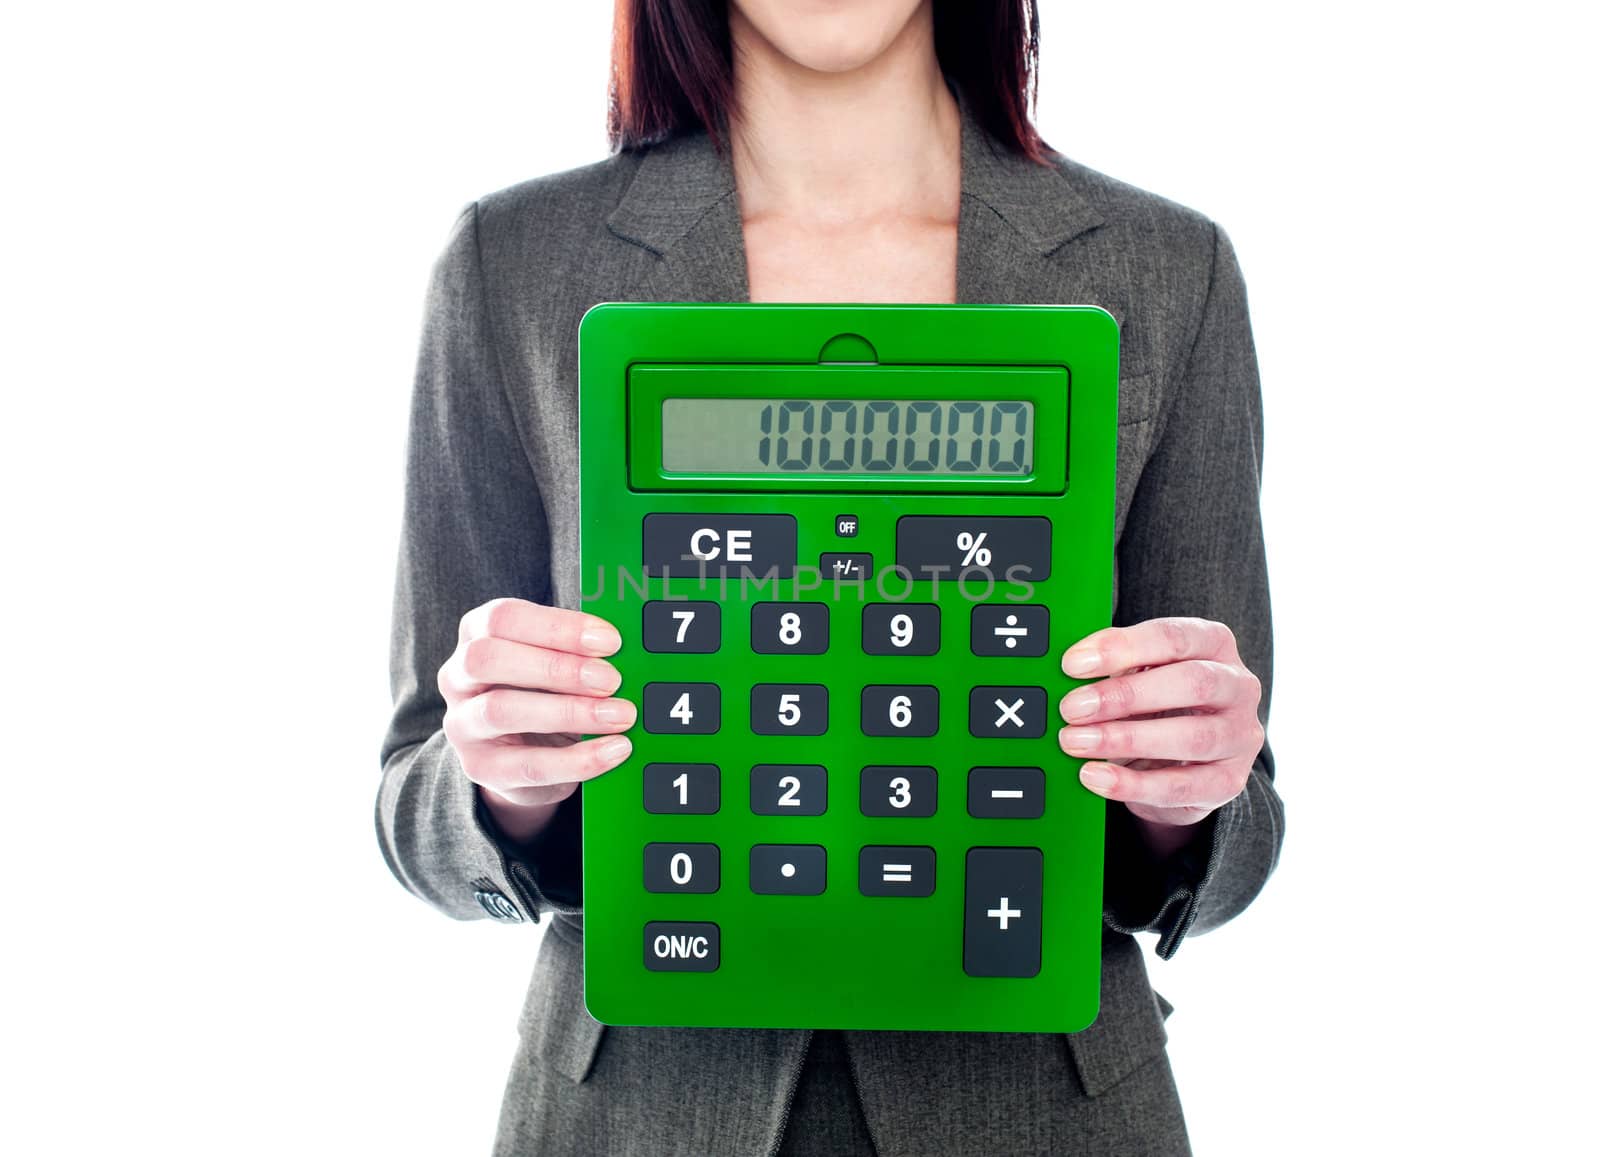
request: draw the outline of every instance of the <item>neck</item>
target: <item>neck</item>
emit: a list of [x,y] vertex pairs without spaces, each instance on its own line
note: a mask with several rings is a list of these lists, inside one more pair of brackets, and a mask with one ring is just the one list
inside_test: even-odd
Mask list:
[[746,224],[773,216],[825,225],[860,223],[881,216],[924,216],[942,221],[951,216],[952,190],[958,187],[960,167],[960,112],[940,72],[932,40],[931,6],[923,6],[924,19],[912,19],[890,46],[863,66],[840,73],[807,69],[782,55],[730,5],[734,100],[729,126],[732,163],[742,217]]

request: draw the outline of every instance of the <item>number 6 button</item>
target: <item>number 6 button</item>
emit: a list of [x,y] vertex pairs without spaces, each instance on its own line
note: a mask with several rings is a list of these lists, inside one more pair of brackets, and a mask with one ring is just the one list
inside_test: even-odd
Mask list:
[[710,683],[649,683],[644,688],[643,724],[646,732],[660,734],[714,734],[720,729],[720,687]]
[[861,728],[864,735],[922,737],[933,736],[938,732],[939,694],[937,687],[927,685],[870,685],[863,688],[861,702]]

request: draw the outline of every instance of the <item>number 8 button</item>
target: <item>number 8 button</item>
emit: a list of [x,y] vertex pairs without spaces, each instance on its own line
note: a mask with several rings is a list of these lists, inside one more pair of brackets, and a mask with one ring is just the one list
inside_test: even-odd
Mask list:
[[821,654],[827,652],[829,639],[829,611],[825,604],[813,602],[757,603],[752,609],[751,646],[753,651],[762,654]]

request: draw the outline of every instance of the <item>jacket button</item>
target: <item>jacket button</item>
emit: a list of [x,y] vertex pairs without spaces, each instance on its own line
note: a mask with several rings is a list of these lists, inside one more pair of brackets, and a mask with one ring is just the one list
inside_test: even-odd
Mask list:
[[522,923],[523,917],[514,904],[504,894],[497,890],[479,889],[474,891],[474,897],[478,903],[490,917],[496,920],[509,923]]

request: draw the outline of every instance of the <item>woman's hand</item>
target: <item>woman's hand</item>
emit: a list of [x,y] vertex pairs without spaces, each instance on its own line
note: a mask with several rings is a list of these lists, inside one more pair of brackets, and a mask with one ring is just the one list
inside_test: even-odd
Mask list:
[[[438,672],[438,686],[448,706],[442,727],[468,778],[477,784],[487,806],[507,837],[523,842],[542,830],[558,804],[574,792],[579,784],[620,764],[631,753],[631,742],[622,735],[637,719],[634,704],[610,697],[622,681],[618,670],[603,658],[619,649],[622,638],[613,626],[597,616],[545,606],[519,599],[501,598],[476,607],[461,619],[457,649]],[[581,733],[597,736],[579,743]]]
[[1074,689],[1060,700],[1061,717],[1070,724],[1059,732],[1060,745],[1067,754],[1100,760],[1081,767],[1080,782],[1099,795],[1125,804],[1159,852],[1171,852],[1186,842],[1189,828],[1241,793],[1265,738],[1257,713],[1262,690],[1259,678],[1243,665],[1232,630],[1219,622],[1189,617],[1169,617],[1094,632],[1068,649],[1061,660],[1064,673],[1077,678],[1104,676],[1099,682]]

